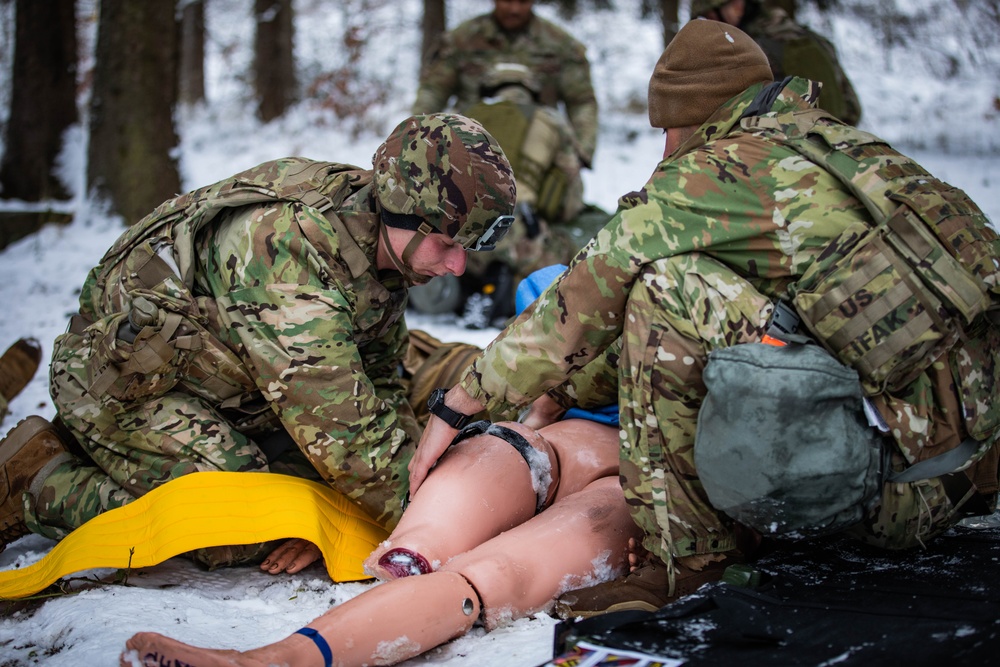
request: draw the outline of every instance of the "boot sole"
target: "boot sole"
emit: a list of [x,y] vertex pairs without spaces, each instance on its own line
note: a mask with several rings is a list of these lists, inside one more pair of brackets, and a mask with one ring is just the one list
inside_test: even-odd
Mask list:
[[639,611],[656,612],[661,608],[650,604],[638,601],[629,601],[612,605],[605,609],[593,611],[578,611],[570,609],[561,610],[557,610],[559,617],[565,620],[576,618],[582,618],[586,619],[619,611]]
[[11,346],[0,358],[0,366],[4,367],[6,373],[0,379],[0,393],[9,403],[31,382],[38,370],[41,359],[41,347],[35,339],[20,339]]
[[18,423],[0,442],[0,470],[34,437],[47,430],[55,432],[55,427],[47,420],[38,416],[29,416]]

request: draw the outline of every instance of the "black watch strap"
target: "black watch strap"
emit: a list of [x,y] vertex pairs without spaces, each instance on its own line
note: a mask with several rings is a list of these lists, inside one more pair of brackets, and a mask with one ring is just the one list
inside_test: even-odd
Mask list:
[[468,415],[455,411],[445,405],[444,398],[446,390],[442,388],[437,388],[431,394],[427,403],[428,411],[433,415],[438,417],[444,421],[450,426],[455,429],[460,430],[470,423],[473,419],[474,415]]

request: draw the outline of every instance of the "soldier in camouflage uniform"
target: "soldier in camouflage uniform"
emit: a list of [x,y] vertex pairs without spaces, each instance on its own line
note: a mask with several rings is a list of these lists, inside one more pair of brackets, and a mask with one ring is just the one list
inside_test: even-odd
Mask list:
[[444,35],[441,42],[423,69],[417,97],[412,108],[413,114],[445,111],[454,97],[453,109],[463,110],[480,101],[480,85],[491,68],[498,62],[519,63],[529,68],[540,81],[539,101],[543,105],[556,108],[563,103],[576,137],[576,148],[583,163],[588,166],[592,163],[598,130],[598,108],[591,80],[590,67],[583,45],[557,26],[533,14],[531,0],[495,0],[494,11],[466,21]]
[[[694,463],[696,422],[706,391],[701,374],[710,351],[762,340],[776,301],[790,299],[789,288],[821,257],[838,250],[831,242],[852,224],[871,224],[871,214],[838,178],[781,143],[748,129],[741,117],[772,77],[765,54],[745,33],[719,22],[704,20],[687,23],[661,56],[650,83],[649,113],[652,126],[667,129],[664,157],[642,190],[622,197],[619,211],[553,286],[493,341],[444,400],[450,410],[471,415],[485,408],[495,417],[508,418],[531,404],[525,423],[535,427],[551,421],[580,398],[577,374],[592,371],[599,356],[621,346],[617,364],[605,364],[604,379],[616,365],[623,488],[651,559],[623,580],[565,595],[562,612],[575,615],[631,608],[654,609],[721,576],[726,566],[751,552],[756,539],[710,503]],[[925,369],[906,383],[870,397],[888,428],[884,443],[893,471],[956,447],[972,434],[979,442],[963,471],[940,477],[874,487],[866,513],[850,532],[884,548],[908,548],[943,532],[978,502],[984,514],[996,510],[999,411],[994,405],[1000,339],[995,327],[981,318],[962,344],[927,360]],[[409,469],[414,491],[455,433],[444,421],[431,417]],[[760,116],[761,122],[782,113],[814,114],[820,86],[804,79],[793,79],[776,89],[771,112]],[[991,238],[990,271],[997,260],[996,234],[981,228],[984,238]],[[998,291],[994,274],[990,297],[996,307]]]
[[[282,472],[326,481],[387,528],[397,523],[408,487],[406,468],[420,433],[399,372],[409,341],[404,316],[408,286],[425,282],[432,276],[464,272],[467,250],[488,250],[509,226],[516,196],[512,171],[498,143],[477,123],[460,115],[436,114],[405,119],[374,153],[374,170],[297,158],[274,160],[168,202],[127,231],[92,272],[82,288],[79,313],[54,345],[50,389],[59,415],[54,426],[39,417],[27,418],[0,443],[0,471],[5,481],[0,516],[3,546],[29,530],[57,540],[99,513],[124,505],[175,477],[203,470]],[[205,555],[210,566],[261,554],[262,547]]]
[[862,111],[860,101],[850,81],[839,62],[834,45],[827,39],[794,21],[785,10],[778,6],[766,6],[758,0],[692,0],[691,18],[701,17],[725,22],[738,27],[753,38],[767,55],[775,80],[780,80],[787,76],[797,76],[821,82],[824,86],[817,105],[850,125],[858,125]]

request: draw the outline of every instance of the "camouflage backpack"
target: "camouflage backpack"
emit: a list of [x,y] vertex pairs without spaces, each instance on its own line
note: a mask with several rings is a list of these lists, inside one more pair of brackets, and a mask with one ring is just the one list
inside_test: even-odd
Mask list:
[[[952,449],[959,461],[938,454],[940,466],[957,470],[977,448],[1000,430],[1000,408],[995,399],[1000,373],[1000,240],[985,214],[964,192],[934,177],[913,160],[899,153],[877,137],[847,125],[820,109],[762,115],[788,80],[765,87],[741,118],[741,127],[792,149],[838,178],[869,212],[872,222],[857,221],[833,239],[788,291],[796,315],[815,340],[846,365],[857,370],[864,393],[870,397],[902,391],[936,361],[943,359],[951,366],[951,378],[969,439]],[[995,490],[996,468],[993,463],[992,484]]]
[[[81,311],[70,324],[70,332],[90,337],[94,351],[88,362],[89,392],[96,397],[107,394],[122,402],[155,397],[169,390],[183,377],[192,391],[212,400],[239,399],[239,395],[254,386],[229,358],[231,354],[206,328],[207,321],[203,311],[204,297],[194,297],[195,237],[222,212],[243,206],[296,201],[321,211],[338,208],[347,196],[370,182],[371,172],[353,166],[294,158],[267,162],[216,183],[166,201],[121,236],[87,277],[81,295]],[[319,248],[324,247],[319,229],[303,228],[303,232]],[[335,230],[340,231],[336,216],[327,216]]]
[[469,108],[465,113],[479,122],[494,136],[503,149],[511,165],[519,187],[528,187],[538,195],[534,210],[547,221],[557,221],[562,220],[564,201],[569,184],[565,173],[554,162],[554,154],[547,149],[552,144],[548,138],[556,132],[550,125],[545,117],[531,108],[527,108],[509,100],[495,102],[482,102]]
[[857,370],[868,396],[904,387],[945,353],[958,348],[980,368],[968,378],[957,378],[971,436],[983,440],[1000,425],[1000,411],[978,404],[991,391],[1000,362],[997,358],[1000,342],[996,323],[1000,296],[1000,240],[985,215],[964,192],[933,177],[916,162],[899,153],[877,137],[846,125],[821,109],[760,116],[761,104],[767,110],[766,87],[742,119],[742,128],[788,146],[838,178],[866,207],[875,223],[856,222],[835,238],[789,290],[796,313],[815,338],[841,361]]

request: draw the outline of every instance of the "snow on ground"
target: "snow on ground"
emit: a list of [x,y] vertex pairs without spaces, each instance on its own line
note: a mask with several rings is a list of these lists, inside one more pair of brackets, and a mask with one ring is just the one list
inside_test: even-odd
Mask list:
[[[372,108],[369,120],[378,130],[367,129],[303,102],[282,119],[263,127],[251,118],[242,87],[248,61],[247,35],[253,34],[245,2],[215,0],[209,4],[209,105],[180,114],[182,142],[179,157],[185,188],[201,186],[268,159],[294,154],[366,165],[384,133],[405,115],[415,90],[418,11],[417,1],[347,0],[334,6],[317,0],[303,0],[297,4],[300,17],[297,53],[303,71],[313,74],[342,64],[334,44],[355,11],[366,12],[370,52],[361,65],[369,77],[391,84],[396,95]],[[369,584],[332,585],[318,566],[294,576],[271,577],[248,568],[206,573],[176,558],[154,569],[132,573],[128,585],[110,585],[49,601],[34,613],[21,612],[0,619],[0,666],[114,664],[126,638],[140,630],[154,630],[200,645],[244,649],[282,638],[330,607],[364,590]],[[862,127],[899,144],[939,177],[968,191],[995,221],[1000,218],[1000,166],[996,112],[998,47],[985,48],[970,40],[960,43],[958,65],[974,59],[981,69],[941,76],[942,51],[917,55],[887,49],[874,27],[839,17],[829,24],[866,110]],[[538,13],[562,22],[588,44],[602,113],[602,129],[594,170],[585,173],[587,200],[612,210],[619,195],[642,186],[662,152],[662,135],[646,126],[643,108],[648,75],[661,50],[657,23],[632,16],[631,2],[627,11],[590,11],[568,24],[544,4]],[[25,335],[39,339],[48,355],[52,340],[64,330],[87,272],[122,231],[121,221],[104,216],[98,206],[80,195],[64,207],[75,212],[75,221],[67,226],[51,226],[0,251],[0,351]],[[485,635],[480,629],[406,665],[534,666],[550,658],[552,619],[544,615]],[[43,370],[14,402],[2,430],[31,414],[54,415]],[[411,328],[423,328],[439,338],[486,345],[497,332],[459,329],[448,316],[430,316],[408,315]],[[30,535],[0,553],[0,569],[22,567],[42,557],[53,543]],[[85,137],[79,129],[68,136],[63,171],[77,193],[82,192]],[[450,4],[450,25],[488,8],[488,1]],[[935,6],[931,0],[911,2],[916,9]],[[0,102],[10,99],[0,76]],[[9,54],[0,53],[0,66],[9,67]],[[0,208],[16,208],[17,204],[0,200]],[[14,3],[5,3],[0,12],[9,12]],[[108,576],[106,569],[87,576]]]

